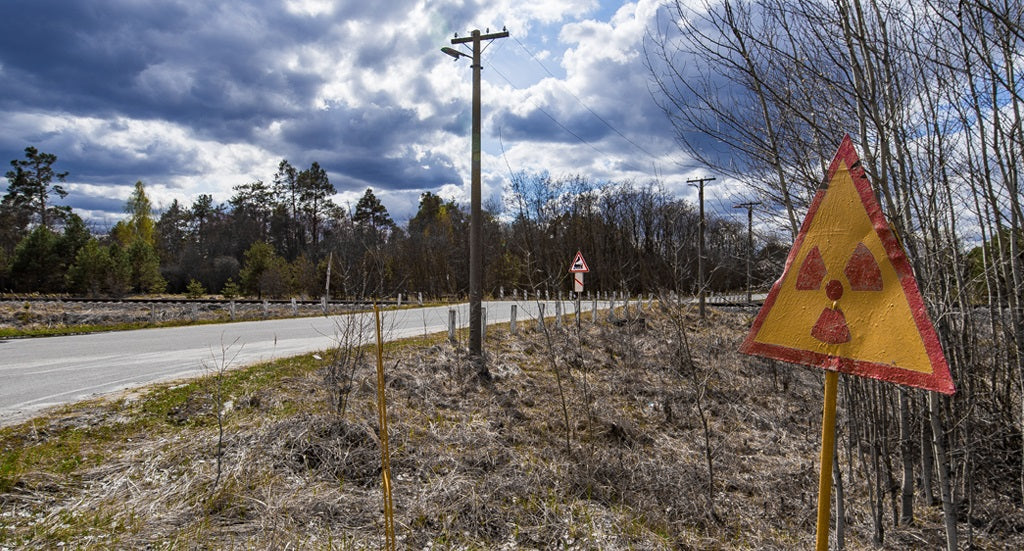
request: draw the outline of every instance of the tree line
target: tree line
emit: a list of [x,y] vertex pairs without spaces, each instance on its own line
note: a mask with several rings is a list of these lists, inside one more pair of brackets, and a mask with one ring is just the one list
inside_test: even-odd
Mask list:
[[[336,190],[317,162],[302,171],[283,159],[269,183],[259,180],[235,186],[228,202],[219,204],[204,193],[187,206],[176,200],[157,214],[140,180],[125,203],[125,216],[106,235],[93,235],[73,209],[52,204],[67,195],[63,184],[69,174],[56,171],[57,156],[29,146],[7,174],[8,189],[0,206],[0,289],[16,292],[61,293],[90,296],[121,296],[133,293],[179,293],[198,290],[230,296],[276,297],[299,296],[367,297],[417,292],[432,298],[465,296],[468,289],[468,209],[431,192],[422,193],[416,214],[400,227],[370,188],[350,211],[331,200]],[[586,281],[588,290],[639,293],[667,289],[685,293],[697,292],[698,216],[695,206],[672,196],[658,183],[596,183],[582,176],[561,177],[523,172],[512,176],[506,186],[503,205],[484,209],[485,292],[496,297],[503,290],[569,291],[568,265],[577,250],[583,251],[592,270]],[[786,247],[762,236],[750,251],[746,224],[712,214],[707,221],[707,289],[727,292],[745,289],[747,256],[752,260],[755,285],[762,287],[777,275]]]
[[[708,0],[697,3],[676,1],[646,42],[646,58],[655,95],[684,149],[721,173],[741,179],[794,235],[842,135],[851,134],[886,215],[908,253],[952,369],[958,392],[952,399],[858,379],[846,380],[846,444],[839,449],[842,476],[870,497],[861,503],[874,526],[876,543],[882,546],[888,526],[914,523],[916,503],[943,503],[948,549],[955,549],[961,536],[971,545],[977,500],[996,495],[1020,510],[1024,504],[1024,236],[1022,226],[1020,153],[1024,150],[1024,56],[1024,5],[1021,1],[895,0]],[[967,530],[958,534],[958,519]]]

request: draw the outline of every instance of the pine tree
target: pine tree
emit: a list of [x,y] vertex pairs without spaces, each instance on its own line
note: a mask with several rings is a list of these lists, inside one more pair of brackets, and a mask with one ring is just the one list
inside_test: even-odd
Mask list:
[[25,230],[34,218],[38,219],[40,225],[49,228],[54,220],[64,217],[70,210],[66,207],[54,207],[48,202],[51,193],[60,198],[66,197],[67,191],[60,185],[54,181],[63,183],[69,172],[58,172],[52,169],[58,158],[54,154],[39,152],[34,146],[25,147],[25,159],[13,160],[9,163],[14,168],[5,174],[9,182],[7,191],[2,203],[2,209],[13,211],[20,229]]

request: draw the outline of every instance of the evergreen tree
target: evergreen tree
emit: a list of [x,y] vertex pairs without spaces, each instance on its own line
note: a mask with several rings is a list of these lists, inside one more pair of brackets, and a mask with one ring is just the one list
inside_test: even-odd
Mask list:
[[285,246],[284,250],[287,258],[293,258],[298,254],[300,247],[300,233],[298,229],[299,210],[301,201],[300,195],[298,171],[284,158],[279,164],[278,169],[274,176],[273,183],[273,191],[278,203],[278,223],[282,232],[282,242]]
[[147,293],[162,293],[166,288],[166,282],[160,273],[159,256],[152,245],[141,239],[137,239],[126,249],[131,269],[131,288],[136,291]]
[[57,182],[64,183],[69,172],[57,172],[52,168],[58,158],[54,154],[39,152],[34,146],[25,147],[25,159],[17,159],[9,162],[14,169],[7,172],[8,186],[7,192],[2,202],[2,208],[12,212],[18,228],[24,231],[33,219],[37,219],[40,225],[49,228],[55,220],[63,218],[70,210],[66,207],[54,207],[48,202],[51,194],[61,198],[66,197],[67,191]]
[[299,184],[302,212],[309,226],[309,242],[315,254],[320,240],[323,219],[326,213],[330,212],[334,205],[330,198],[336,191],[334,187],[329,181],[326,171],[315,161],[309,169],[302,172],[299,176]]
[[289,268],[286,261],[278,255],[272,246],[265,242],[255,242],[245,253],[245,258],[243,266],[239,274],[242,289],[247,293],[256,295],[258,299],[262,299],[265,294],[271,296],[282,296],[287,292],[290,286]]
[[455,272],[455,267],[462,267],[458,259],[468,257],[468,241],[466,237],[466,216],[453,201],[445,202],[441,197],[429,192],[421,195],[419,208],[415,216],[409,222],[404,257],[408,260],[406,276],[410,285],[417,289],[436,295],[456,292],[460,281],[464,279],[462,271]]
[[58,252],[64,263],[70,264],[76,256],[78,252],[93,236],[80,216],[72,212],[73,213],[69,213],[64,225],[63,233],[58,242]]
[[110,262],[104,281],[104,286],[111,295],[119,297],[124,295],[131,291],[132,283],[132,269],[131,260],[129,254],[122,246],[115,242],[108,247],[108,254]]
[[10,274],[14,290],[24,292],[42,292],[47,293],[58,292],[62,290],[63,278],[64,274],[61,259],[58,253],[58,235],[45,226],[39,225],[20,242],[15,249],[14,256],[11,263]]
[[354,222],[358,225],[364,228],[371,229],[375,232],[385,236],[396,227],[389,214],[386,208],[374,194],[372,188],[367,188],[367,190],[357,203],[353,217]]
[[235,193],[228,201],[231,209],[231,226],[237,254],[246,251],[255,241],[267,241],[270,237],[272,215],[274,211],[273,190],[261,180],[257,180],[250,183],[237,185],[233,189]]
[[104,291],[107,275],[111,268],[111,261],[108,249],[100,245],[96,238],[91,238],[78,250],[71,265],[67,271],[65,279],[67,287],[73,293],[97,296]]
[[159,217],[155,225],[155,234],[156,250],[160,259],[161,274],[168,283],[169,289],[173,292],[180,292],[184,289],[189,277],[185,257],[186,251],[191,248],[191,243],[189,231],[189,214],[175,198],[170,207]]

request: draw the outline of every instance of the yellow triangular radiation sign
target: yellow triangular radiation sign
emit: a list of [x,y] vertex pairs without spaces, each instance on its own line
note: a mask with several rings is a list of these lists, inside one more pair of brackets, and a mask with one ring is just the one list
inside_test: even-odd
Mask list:
[[950,394],[955,390],[945,358],[904,251],[887,224],[849,136],[845,136],[829,169],[825,183],[817,192],[788,257],[783,274],[773,286],[740,350],[745,353],[875,378]]

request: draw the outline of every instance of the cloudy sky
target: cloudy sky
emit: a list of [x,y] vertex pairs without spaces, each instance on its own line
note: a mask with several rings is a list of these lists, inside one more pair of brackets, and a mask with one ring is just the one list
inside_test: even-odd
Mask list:
[[651,97],[642,51],[645,30],[655,21],[662,0],[617,1],[599,0],[388,0],[384,2],[345,0],[177,0],[4,0],[0,5],[0,160],[19,159],[28,144],[58,156],[57,169],[69,171],[67,203],[83,216],[106,226],[119,218],[133,183],[142,179],[155,205],[165,207],[175,198],[189,204],[200,193],[210,193],[219,203],[232,196],[232,187],[259,179],[270,182],[281,158],[301,169],[319,161],[338,190],[337,203],[352,206],[369,186],[400,222],[415,213],[420,193],[429,190],[467,205],[469,192],[471,69],[467,59],[454,60],[439,51],[457,33],[506,27],[512,36],[491,42],[483,54],[483,172],[485,201],[498,199],[511,171],[548,171],[553,175],[579,174],[597,181],[658,178],[679,197],[695,197],[685,180],[710,174],[686,159],[672,140],[671,128]]

